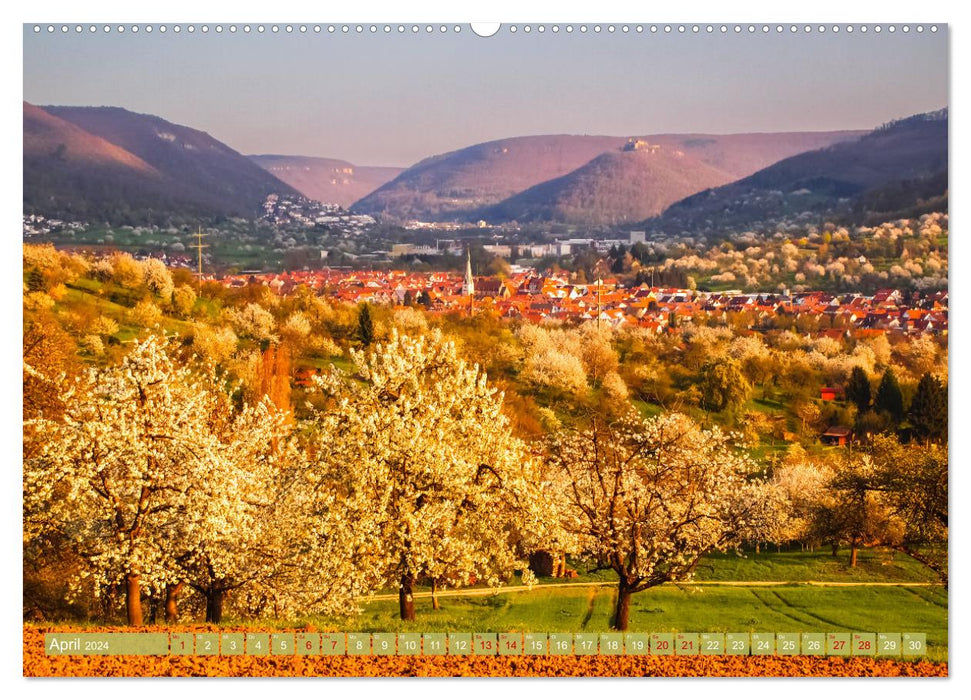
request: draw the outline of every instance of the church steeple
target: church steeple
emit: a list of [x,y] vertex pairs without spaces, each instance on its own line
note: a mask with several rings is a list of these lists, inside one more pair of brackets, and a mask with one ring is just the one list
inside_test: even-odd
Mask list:
[[462,295],[468,297],[469,303],[468,311],[470,316],[471,316],[474,310],[474,283],[472,274],[470,249],[467,249],[466,271],[462,286]]
[[470,250],[467,248],[467,259],[465,275],[462,287],[462,296],[470,296],[470,297],[474,295],[474,285],[471,264]]

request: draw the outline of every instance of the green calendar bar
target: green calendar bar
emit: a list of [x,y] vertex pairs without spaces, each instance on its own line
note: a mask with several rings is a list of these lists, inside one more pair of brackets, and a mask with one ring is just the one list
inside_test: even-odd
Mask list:
[[725,635],[720,633],[702,633],[699,637],[699,647],[701,655],[723,655],[725,652]]
[[427,633],[422,635],[423,648],[422,655],[433,655],[431,656],[445,655],[447,651],[447,646],[448,642],[447,635],[443,633]]
[[646,633],[626,633],[624,638],[625,640],[625,655],[648,655],[650,652],[650,635]]
[[876,635],[873,633],[852,633],[852,647],[851,652],[853,656],[874,656],[876,652]]
[[803,633],[801,636],[801,651],[803,655],[824,655],[826,648],[826,635],[823,633]]
[[519,655],[523,655],[523,635],[519,633],[500,633],[498,636],[498,652],[500,656]]
[[775,635],[772,633],[752,633],[750,636],[750,653],[753,655],[775,655]]
[[218,633],[199,633],[195,635],[195,651],[196,655],[218,655],[220,652],[220,642]]
[[381,656],[395,656],[397,649],[397,635],[393,633],[375,633],[371,635],[372,639],[372,646],[373,654]]
[[806,633],[782,632],[692,633],[688,632],[622,633],[618,632],[586,633],[366,633],[253,632],[249,633],[70,633],[45,633],[45,650],[48,655],[145,655],[201,656],[266,655],[339,656],[347,655],[412,656],[429,655],[528,656],[717,655],[844,656],[919,657],[927,655],[927,637],[926,633],[854,632]]
[[448,655],[468,655],[472,654],[473,637],[471,633],[449,633],[448,638]]
[[570,633],[551,633],[549,636],[549,653],[552,655],[569,655],[573,653],[573,635]]
[[295,652],[295,635],[292,633],[275,633],[271,635],[271,653],[274,655],[293,655]]
[[473,654],[479,656],[490,656],[498,654],[498,635],[495,633],[475,633],[473,636]]
[[579,655],[596,655],[599,651],[599,635],[595,633],[576,633],[574,636],[574,654]]
[[726,655],[748,655],[750,651],[750,638],[748,633],[728,633],[725,635]]
[[349,633],[347,636],[347,655],[371,655],[371,635],[368,633]]
[[893,656],[897,657],[901,656],[901,633],[878,633],[877,638],[877,656]]
[[651,643],[651,655],[674,655],[674,633],[653,633],[650,635]]
[[800,655],[800,635],[797,633],[776,633],[776,653],[783,656]]
[[270,654],[270,635],[266,633],[246,633],[246,645],[245,654],[251,656],[262,656]]
[[675,637],[675,654],[681,656],[697,655],[699,646],[699,636],[695,633],[688,633],[678,632]]
[[[347,639],[343,633],[323,633],[321,636],[321,654],[327,656],[342,656],[346,653],[350,654]],[[370,642],[368,638],[367,647],[369,652],[370,646]]]
[[296,633],[295,645],[296,654],[303,656],[313,656],[321,654],[321,635],[316,633]]
[[172,633],[170,640],[170,653],[173,655],[194,655],[194,635],[189,633]]
[[397,642],[398,655],[403,656],[417,656],[422,654],[422,635],[419,633],[400,633]]
[[926,634],[922,633],[904,633],[902,636],[902,656],[921,656],[926,654]]
[[829,656],[850,656],[851,650],[851,637],[850,633],[828,633],[826,636],[826,654]]
[[220,651],[221,655],[243,655],[245,646],[245,637],[243,633],[222,633],[220,641],[221,648]]
[[599,651],[601,655],[620,655],[624,654],[624,636],[620,633],[601,633],[599,637]]
[[524,654],[534,656],[545,656],[548,651],[547,642],[548,644],[547,634],[527,633],[524,636]]
[[46,633],[44,642],[47,655],[51,656],[78,655],[169,655],[169,635],[164,633]]

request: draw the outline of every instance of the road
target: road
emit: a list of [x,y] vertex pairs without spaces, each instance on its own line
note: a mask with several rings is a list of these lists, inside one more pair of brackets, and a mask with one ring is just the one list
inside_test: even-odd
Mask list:
[[[941,583],[927,582],[861,582],[853,581],[845,582],[823,581],[694,581],[663,584],[669,586],[688,586],[761,587],[791,585],[805,585],[821,587],[942,587]],[[616,587],[617,581],[600,581],[598,582],[571,582],[544,584],[538,584],[531,587],[522,585],[493,588],[448,589],[437,592],[438,597],[479,597],[541,589],[595,587]],[[398,594],[380,594],[372,596],[369,600],[397,600]],[[427,598],[432,596],[430,591],[414,592],[414,598]]]

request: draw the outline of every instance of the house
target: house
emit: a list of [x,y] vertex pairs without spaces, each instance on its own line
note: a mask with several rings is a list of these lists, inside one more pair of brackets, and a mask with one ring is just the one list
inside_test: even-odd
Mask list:
[[484,278],[476,282],[475,287],[475,298],[480,299],[488,298],[503,299],[510,297],[510,292],[508,288],[500,278]]
[[821,442],[826,445],[833,446],[845,446],[851,439],[852,433],[850,428],[843,426],[831,426],[821,435]]
[[296,370],[294,384],[297,386],[306,388],[312,386],[314,382],[313,378],[320,375],[322,371],[318,368],[308,367],[301,367]]
[[843,388],[838,386],[820,387],[820,399],[824,401],[830,401],[841,400],[843,397]]

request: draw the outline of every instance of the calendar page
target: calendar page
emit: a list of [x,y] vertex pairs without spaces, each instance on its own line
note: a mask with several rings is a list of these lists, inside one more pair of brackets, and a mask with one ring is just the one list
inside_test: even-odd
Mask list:
[[23,676],[96,676],[363,677],[948,676],[949,27],[945,22],[743,22],[106,22],[77,9],[68,20],[23,23],[22,338],[23,352]]

